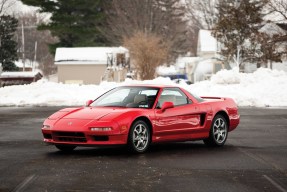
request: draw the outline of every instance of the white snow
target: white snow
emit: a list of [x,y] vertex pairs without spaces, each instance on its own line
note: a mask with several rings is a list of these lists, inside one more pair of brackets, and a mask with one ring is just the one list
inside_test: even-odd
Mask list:
[[[199,82],[192,85],[188,85],[183,82],[179,85],[200,96],[213,96],[230,97],[234,99],[239,106],[272,107],[287,107],[287,73],[283,71],[272,70],[268,69],[259,69],[253,73],[238,73],[236,69],[231,71],[223,70],[212,76],[211,80]],[[84,105],[87,100],[96,98],[108,90],[121,85],[138,84],[162,84],[175,85],[175,83],[168,78],[164,78],[160,77],[153,80],[145,81],[137,81],[129,79],[122,83],[107,82],[103,82],[99,85],[87,85],[65,84],[50,82],[46,80],[42,80],[28,85],[10,86],[0,88],[0,106],[79,106]]]
[[66,64],[107,64],[107,62],[108,56],[112,56],[115,57],[114,53],[115,54],[118,53],[122,53],[127,54],[128,52],[127,48],[121,47],[80,47],[76,48],[57,48],[56,51],[55,58],[55,62],[57,65]]
[[223,70],[212,76],[210,81],[205,81],[197,83],[193,85],[191,90],[195,93],[199,95],[212,96],[220,96],[229,97],[233,98],[236,102],[238,106],[248,106],[265,107],[269,106],[276,107],[287,107],[287,96],[286,98],[287,90],[287,73],[283,71],[280,71],[260,68],[253,73],[238,73],[236,69],[228,71],[227,70]]

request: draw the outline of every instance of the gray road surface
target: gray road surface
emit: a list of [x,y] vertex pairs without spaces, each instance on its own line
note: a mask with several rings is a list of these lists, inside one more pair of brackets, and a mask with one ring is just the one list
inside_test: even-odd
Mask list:
[[52,146],[46,146],[42,141],[42,136],[40,130],[43,120],[59,108],[54,107],[18,108],[12,108],[0,107],[0,192],[12,191],[47,192],[54,192],[105,191],[183,191],[200,192],[204,191],[233,192],[258,191],[287,192],[287,109],[244,108],[240,109],[241,117],[241,123],[237,130],[230,133],[226,145],[221,148],[208,148],[200,141],[195,142],[173,143],[157,145],[152,146],[148,153],[140,155],[129,154],[123,147],[101,148],[78,148],[72,153],[62,153]]

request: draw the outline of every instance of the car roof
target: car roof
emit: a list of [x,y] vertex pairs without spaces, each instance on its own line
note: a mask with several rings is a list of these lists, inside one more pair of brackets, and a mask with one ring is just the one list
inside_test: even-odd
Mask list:
[[159,88],[179,88],[178,86],[174,85],[169,85],[153,84],[132,84],[128,85],[124,85],[120,87],[144,87]]

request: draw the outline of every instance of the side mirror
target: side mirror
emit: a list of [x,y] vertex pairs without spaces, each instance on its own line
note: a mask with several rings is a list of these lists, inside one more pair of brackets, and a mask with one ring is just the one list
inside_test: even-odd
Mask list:
[[93,103],[93,100],[88,100],[86,103],[86,107],[90,106],[91,103]]
[[174,106],[173,102],[164,102],[161,108],[162,112],[163,112],[167,109],[175,107]]

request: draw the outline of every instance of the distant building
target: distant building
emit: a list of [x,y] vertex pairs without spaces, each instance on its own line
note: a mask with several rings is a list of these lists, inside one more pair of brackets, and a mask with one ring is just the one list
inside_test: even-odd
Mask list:
[[194,79],[195,73],[195,71],[197,67],[198,62],[203,59],[199,57],[178,57],[176,61],[176,65],[178,70],[181,74],[185,73],[186,74],[189,81],[194,82],[195,82],[195,77]]
[[216,38],[212,36],[211,31],[209,30],[200,30],[199,32],[198,39],[197,56],[202,58],[204,59],[208,59],[215,58],[217,55],[218,50],[219,52],[219,45],[217,42]]
[[19,68],[19,71],[32,71],[36,68],[37,68],[39,64],[38,63],[27,59],[27,61],[26,59],[24,64],[23,60],[21,60],[15,61],[15,65]]
[[1,87],[12,85],[18,85],[29,84],[33,82],[35,82],[39,80],[44,76],[39,72],[33,71],[35,72],[2,72],[0,76],[0,83]]
[[[270,22],[268,22],[259,28],[258,32],[264,33],[271,37],[272,37],[276,35],[283,37],[281,41],[278,39],[274,45],[276,51],[281,52],[285,52],[283,51],[287,50],[287,24],[281,24]],[[279,70],[282,70],[287,72],[287,54],[286,54],[281,57],[282,62],[276,62],[270,61],[266,64],[268,68]],[[244,68],[244,72],[249,73],[251,73],[257,70],[258,67],[260,67],[260,63],[245,63]]]
[[228,68],[228,66],[226,66],[219,60],[219,56],[218,53],[220,49],[220,45],[217,41],[215,37],[212,36],[211,31],[207,30],[200,30],[199,33],[198,38],[197,57],[179,57],[176,62],[176,64],[180,72],[182,73],[185,71],[189,80],[192,82],[200,81],[208,79],[211,75],[212,74],[224,68]]
[[282,62],[271,62],[271,61],[267,64],[269,69],[270,68],[279,70],[283,70],[287,72],[287,53],[286,55],[287,47],[287,24],[285,23],[276,23],[271,22],[267,23],[259,29],[259,32],[265,33],[271,37],[277,35],[281,37],[276,40],[275,46],[275,50],[279,52],[285,52],[285,53],[281,58]]
[[58,69],[58,81],[64,83],[89,84],[99,84],[102,80],[107,81],[122,81],[125,79],[127,72],[127,66],[129,58],[128,51],[125,47],[83,47],[81,48],[57,48],[55,58],[55,64]]

